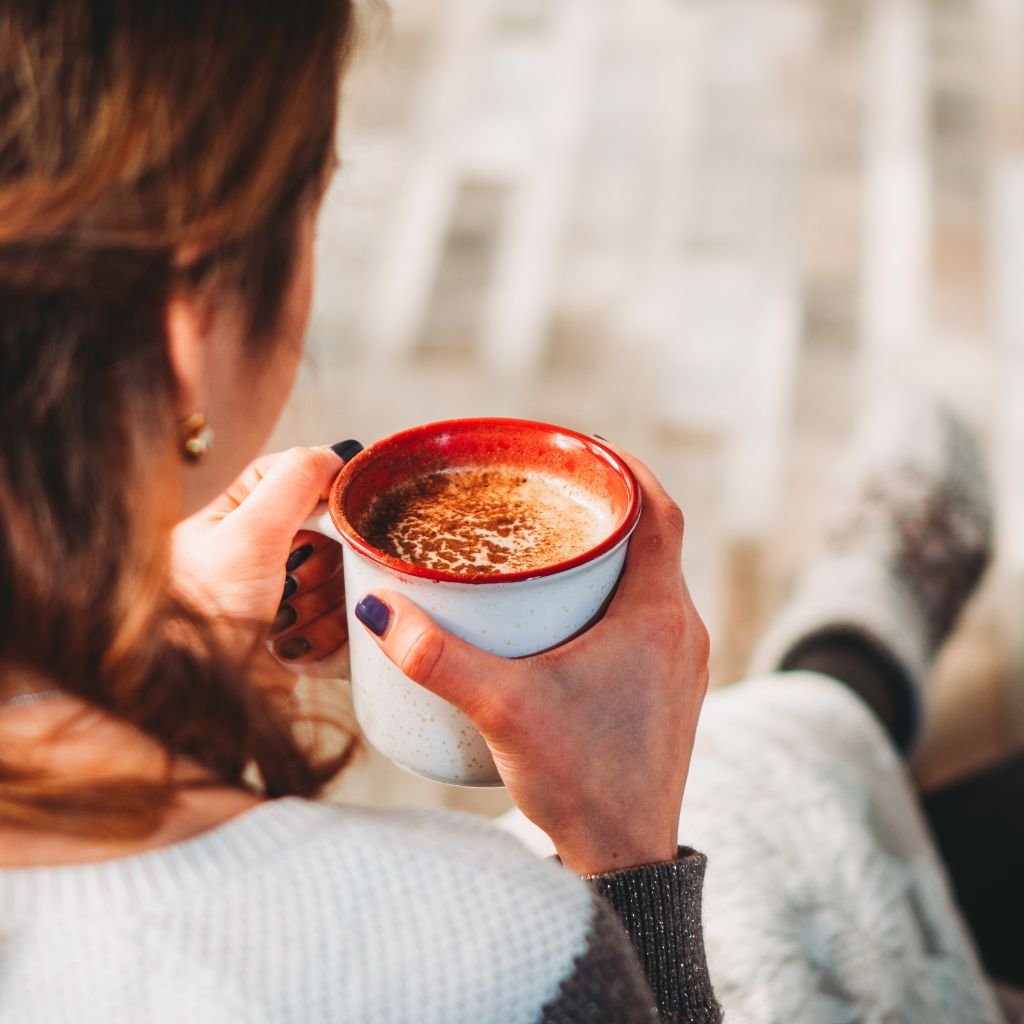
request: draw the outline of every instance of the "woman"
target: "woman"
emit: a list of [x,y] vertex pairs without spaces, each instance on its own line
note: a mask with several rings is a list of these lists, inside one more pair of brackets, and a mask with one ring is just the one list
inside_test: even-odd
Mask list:
[[699,913],[703,857],[676,844],[680,801],[707,674],[707,636],[679,574],[682,516],[645,468],[634,462],[646,503],[620,589],[604,620],[584,637],[541,657],[504,663],[446,637],[397,594],[348,595],[386,651],[416,679],[464,708],[489,740],[517,805],[552,839],[563,865],[543,864],[483,823],[457,816],[370,813],[319,805],[310,799],[346,764],[350,747],[318,757],[299,742],[284,662],[329,674],[346,644],[338,549],[298,530],[355,446],[296,450],[246,466],[269,435],[293,382],[309,309],[315,215],[332,165],[338,79],[352,30],[349,5],[333,0],[233,4],[198,0],[10,0],[0,12],[0,608],[0,1021],[141,1020],[590,1021],[673,1020],[719,1019],[703,958]]
[[[679,574],[682,516],[647,470],[633,460],[646,502],[620,588],[604,619],[584,636],[545,656],[506,662],[466,647],[396,594],[343,595],[337,547],[299,529],[357,444],[295,450],[246,465],[266,439],[292,385],[308,313],[316,210],[332,165],[338,79],[351,34],[351,10],[335,0],[217,3],[206,0],[9,0],[0,10],[0,902],[0,1022],[177,1021],[568,1022],[720,1019],[704,957],[701,905],[704,857],[676,844],[694,733],[707,682],[707,637]],[[835,545],[764,640],[758,667],[782,670],[712,701],[689,784],[683,830],[713,852],[707,933],[715,980],[736,1021],[994,1021],[998,1012],[964,935],[894,752],[911,743],[928,665],[985,563],[990,527],[964,442],[944,418],[888,431],[882,453],[903,453],[907,439],[939,440],[909,461],[875,459],[848,500]],[[346,598],[385,651],[415,679],[465,710],[488,739],[516,805],[563,862],[541,863],[481,820],[430,813],[378,813],[326,806],[312,800],[349,759],[347,740],[319,752],[304,747],[285,664],[330,676],[344,659]]]

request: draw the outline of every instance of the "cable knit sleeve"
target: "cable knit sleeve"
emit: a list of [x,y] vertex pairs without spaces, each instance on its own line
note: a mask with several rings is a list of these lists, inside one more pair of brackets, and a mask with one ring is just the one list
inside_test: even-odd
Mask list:
[[546,1007],[542,1019],[545,1024],[576,1024],[580,1022],[615,1022],[619,1024],[657,1020],[679,1024],[717,1024],[722,1018],[708,975],[702,934],[701,901],[706,857],[681,846],[677,860],[587,878],[599,896],[585,952],[576,960],[574,973],[562,985],[558,998]]

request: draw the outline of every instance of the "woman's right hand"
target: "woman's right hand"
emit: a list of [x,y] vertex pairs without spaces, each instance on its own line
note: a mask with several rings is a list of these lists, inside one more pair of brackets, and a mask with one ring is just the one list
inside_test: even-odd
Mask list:
[[308,675],[347,676],[348,649],[340,543],[301,528],[305,520],[327,496],[332,483],[357,442],[349,441],[331,447],[295,448],[256,459],[224,493],[176,527],[173,536],[172,577],[174,587],[194,605],[225,622],[262,626],[272,643],[271,652],[281,662]]
[[690,598],[681,570],[683,514],[644,465],[625,456],[643,491],[643,513],[629,548],[624,573],[615,596],[603,618],[588,631],[563,646],[532,657],[510,660],[485,653],[441,629],[411,602],[393,591],[374,592],[390,613],[379,646],[406,675],[462,710],[485,737],[502,778],[521,811],[550,836],[564,865],[582,875],[675,859],[680,808],[699,713],[708,684],[709,636]]

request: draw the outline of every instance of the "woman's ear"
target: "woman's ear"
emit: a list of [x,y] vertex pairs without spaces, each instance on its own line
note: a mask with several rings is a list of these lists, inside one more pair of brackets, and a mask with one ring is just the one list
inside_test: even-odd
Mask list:
[[176,412],[180,421],[196,413],[206,411],[208,395],[207,353],[205,343],[205,318],[195,298],[184,292],[175,291],[168,302],[165,319],[165,329],[170,363],[177,383]]

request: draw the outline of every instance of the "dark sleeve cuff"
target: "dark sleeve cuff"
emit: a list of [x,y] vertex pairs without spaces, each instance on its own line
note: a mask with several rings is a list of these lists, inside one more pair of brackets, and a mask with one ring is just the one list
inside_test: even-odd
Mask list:
[[641,866],[605,874],[587,876],[586,880],[609,902],[622,922],[641,963],[664,1020],[702,1023],[720,1022],[721,1013],[708,975],[702,929],[702,893],[706,862],[705,856],[689,848],[679,847],[676,861]]

